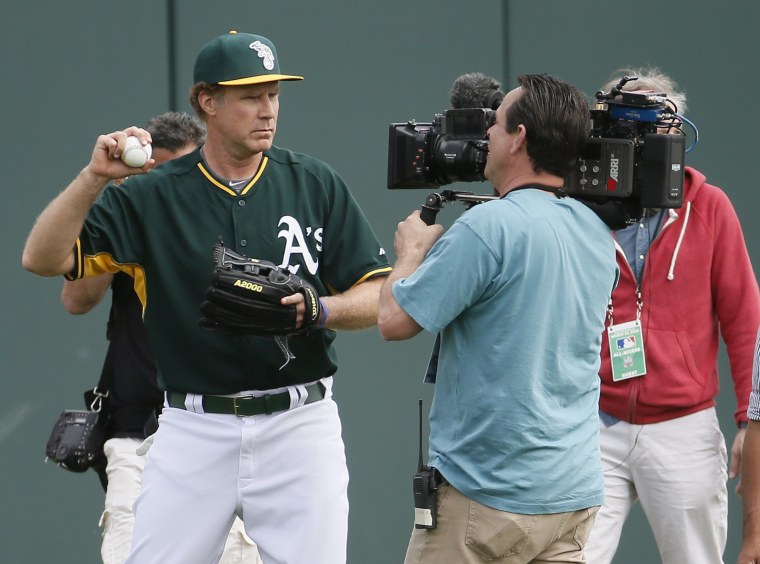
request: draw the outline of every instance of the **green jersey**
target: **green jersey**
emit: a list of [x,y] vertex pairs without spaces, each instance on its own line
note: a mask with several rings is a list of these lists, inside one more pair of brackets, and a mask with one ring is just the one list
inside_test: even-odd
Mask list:
[[248,390],[264,390],[313,381],[333,374],[337,367],[333,343],[335,332],[327,328],[289,337],[288,345],[295,357],[285,364],[285,357],[274,339],[251,336],[233,336],[202,330],[198,325],[200,304],[204,301],[213,268],[212,247],[219,238],[229,247],[250,257],[272,261],[311,282],[321,295],[340,293],[364,281],[390,272],[388,260],[375,235],[342,179],[326,164],[310,157],[275,147],[265,152],[257,174],[237,191],[215,178],[200,156],[200,150],[168,162],[147,174],[131,177],[119,186],[109,185],[89,213],[76,246],[76,266],[69,279],[120,271],[130,273],[144,307],[144,320],[158,364],[160,385],[166,390],[202,394],[230,394]]

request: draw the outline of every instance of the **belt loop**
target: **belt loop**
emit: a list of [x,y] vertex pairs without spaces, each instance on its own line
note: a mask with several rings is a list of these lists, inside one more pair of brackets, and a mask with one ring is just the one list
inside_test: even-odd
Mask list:
[[327,398],[332,397],[332,393],[333,377],[329,376],[323,378],[319,380],[324,389],[324,397]]
[[205,413],[203,406],[203,396],[201,395],[187,393],[184,402],[186,410],[191,412],[198,413]]
[[302,406],[304,405],[308,396],[308,391],[305,385],[299,384],[294,386],[288,387],[288,391],[290,396],[290,405],[289,409],[291,409]]

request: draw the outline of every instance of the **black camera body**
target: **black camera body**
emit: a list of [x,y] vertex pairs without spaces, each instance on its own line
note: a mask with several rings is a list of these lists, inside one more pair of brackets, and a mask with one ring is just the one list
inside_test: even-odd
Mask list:
[[106,420],[104,415],[97,411],[75,410],[63,410],[53,429],[46,445],[46,457],[65,469],[77,473],[84,472],[91,467],[97,467],[106,463],[102,448],[105,437]]
[[[575,167],[565,179],[566,194],[587,203],[611,228],[616,229],[635,220],[644,208],[680,208],[683,203],[685,136],[681,129],[682,121],[692,124],[676,113],[676,109],[665,93],[622,91],[625,83],[638,78],[625,76],[609,92],[597,91],[595,107],[591,111],[591,122],[588,142]],[[488,151],[487,131],[495,119],[494,110],[487,108],[461,108],[437,114],[431,123],[418,123],[413,120],[403,123],[392,123],[389,130],[388,189],[410,189],[442,186],[449,183],[483,181]],[[445,200],[459,199],[456,192]]]
[[[685,137],[680,130],[680,120],[671,107],[665,93],[621,91],[622,86],[635,77],[624,77],[610,93],[596,92],[597,104],[591,111],[591,127],[589,140],[575,168],[566,178],[565,187],[569,196],[602,204],[612,201],[633,199],[640,208],[679,208],[683,202],[684,163],[685,157]],[[662,129],[677,129],[677,134],[665,134]]]
[[400,189],[434,187],[461,181],[465,182],[486,180],[483,175],[488,151],[487,131],[495,119],[493,110],[485,108],[449,109],[442,114],[436,114],[431,123],[419,123],[413,120],[403,123],[391,123],[389,133],[388,189]]

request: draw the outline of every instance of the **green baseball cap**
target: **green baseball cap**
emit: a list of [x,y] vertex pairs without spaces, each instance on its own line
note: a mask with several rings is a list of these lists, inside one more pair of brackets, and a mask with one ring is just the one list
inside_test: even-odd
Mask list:
[[246,85],[287,80],[303,80],[302,76],[285,75],[280,73],[278,57],[273,43],[265,37],[252,34],[230,31],[229,33],[216,38],[202,48],[196,59],[193,77],[196,84],[200,82],[225,85]]

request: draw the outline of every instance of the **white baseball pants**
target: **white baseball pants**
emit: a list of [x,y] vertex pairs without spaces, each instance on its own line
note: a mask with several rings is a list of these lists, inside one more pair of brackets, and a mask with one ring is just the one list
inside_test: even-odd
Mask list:
[[[134,520],[132,506],[140,491],[145,457],[137,454],[136,450],[143,441],[132,438],[112,438],[105,442],[104,449],[107,460],[106,470],[109,482],[105,498],[105,506],[100,521],[103,538],[101,549],[101,556],[104,564],[124,564],[130,552]],[[242,522],[236,518],[228,534],[220,564],[261,564],[255,544],[245,533]]]
[[134,564],[213,564],[220,559],[226,535],[236,514],[243,519],[247,534],[256,542],[264,564],[344,564],[346,559],[348,508],[347,492],[348,476],[337,406],[331,397],[331,377],[323,380],[327,388],[325,399],[269,415],[238,417],[234,415],[197,413],[175,408],[164,408],[153,444],[147,454],[141,493],[136,503],[133,549],[128,562]]

